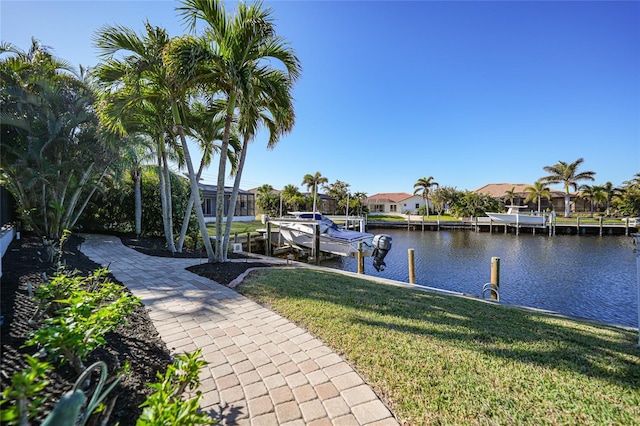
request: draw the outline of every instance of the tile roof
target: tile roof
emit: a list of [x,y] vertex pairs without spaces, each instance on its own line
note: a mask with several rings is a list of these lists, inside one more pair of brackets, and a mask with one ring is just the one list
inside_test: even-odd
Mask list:
[[[502,183],[498,183],[496,184],[487,184],[471,192],[474,192],[480,194],[487,194],[495,198],[501,198],[505,196],[507,191],[515,190],[513,191],[524,199],[530,191],[525,189],[534,185],[532,184],[524,184]],[[550,189],[550,192],[553,197],[563,197],[564,195],[563,191]]]

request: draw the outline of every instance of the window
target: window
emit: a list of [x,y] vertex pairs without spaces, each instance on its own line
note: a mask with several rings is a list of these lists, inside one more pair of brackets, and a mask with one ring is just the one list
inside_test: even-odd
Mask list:
[[203,214],[206,216],[215,216],[215,200],[211,198],[204,198],[203,201]]
[[415,204],[415,209],[419,209],[420,208],[420,204],[418,203]]
[[390,212],[397,212],[397,205],[395,204],[391,204],[390,207]]

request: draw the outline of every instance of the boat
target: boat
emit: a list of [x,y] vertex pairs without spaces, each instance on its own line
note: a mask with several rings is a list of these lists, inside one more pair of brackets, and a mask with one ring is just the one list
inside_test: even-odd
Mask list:
[[319,232],[319,251],[347,257],[356,257],[361,246],[363,256],[374,257],[373,265],[377,271],[383,271],[386,265],[383,259],[390,249],[392,240],[390,236],[386,234],[373,235],[369,233],[346,229],[340,227],[327,217],[319,213],[307,212],[290,212],[288,217],[276,218],[263,217],[263,221],[267,221],[278,226],[280,234],[291,246],[305,250],[314,250],[316,226]]
[[520,208],[526,208],[526,206],[509,205],[506,213],[488,212],[485,213],[492,221],[498,224],[504,224],[512,226],[545,227],[547,217],[544,215],[534,215],[527,213],[521,213]]

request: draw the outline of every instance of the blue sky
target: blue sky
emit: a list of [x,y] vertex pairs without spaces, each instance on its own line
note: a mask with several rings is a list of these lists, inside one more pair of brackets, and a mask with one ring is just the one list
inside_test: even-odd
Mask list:
[[[301,185],[303,175],[318,171],[332,183],[338,180],[349,183],[352,192],[411,192],[418,178],[432,176],[439,184],[472,190],[489,183],[531,183],[545,175],[543,166],[585,158],[582,169],[596,171],[596,185],[610,181],[616,186],[640,172],[640,2],[594,1],[583,2],[467,1],[278,1],[265,3],[273,8],[278,31],[296,51],[304,71],[295,88],[296,126],[272,151],[266,150],[266,136],[260,135],[250,147],[241,187],[246,190],[267,183],[279,189],[288,184]],[[91,37],[100,26],[119,24],[141,31],[145,20],[166,28],[173,37],[185,32],[175,11],[178,1],[8,1],[0,1],[0,39],[27,50],[32,36],[74,65],[93,66],[99,61]],[[204,176],[205,182],[216,184],[217,159]]]

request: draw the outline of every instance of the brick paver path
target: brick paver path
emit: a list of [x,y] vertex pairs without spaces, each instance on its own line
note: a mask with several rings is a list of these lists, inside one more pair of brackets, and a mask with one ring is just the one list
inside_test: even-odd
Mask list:
[[117,237],[84,234],[85,240],[80,249],[92,260],[110,269],[114,276],[143,301],[158,332],[172,353],[192,352],[200,347],[208,364],[201,373],[202,408],[208,411],[226,425],[397,425],[395,418],[361,377],[339,356],[313,335],[279,315],[249,300],[232,289],[186,271],[186,267],[199,263],[200,259],[176,259],[147,256],[124,246]]

